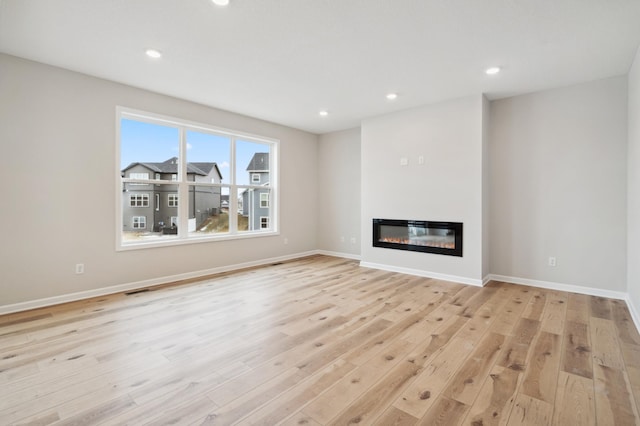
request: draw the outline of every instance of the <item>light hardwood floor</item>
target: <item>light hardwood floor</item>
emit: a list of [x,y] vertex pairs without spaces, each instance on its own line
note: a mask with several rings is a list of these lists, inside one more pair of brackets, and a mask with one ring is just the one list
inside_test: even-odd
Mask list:
[[354,261],[322,256],[313,257],[156,288],[130,295],[120,294],[0,317],[0,424],[131,425],[154,424],[373,425],[627,425],[640,424],[640,338],[623,301],[493,282],[482,288],[363,268]]

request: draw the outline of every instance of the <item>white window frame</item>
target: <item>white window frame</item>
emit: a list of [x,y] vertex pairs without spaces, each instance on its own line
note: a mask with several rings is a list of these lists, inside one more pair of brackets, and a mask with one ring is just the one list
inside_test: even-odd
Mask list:
[[[132,219],[132,229],[137,230],[146,229],[146,216],[133,216]],[[139,226],[142,222],[143,226]]]
[[260,173],[251,173],[251,183],[259,183],[261,182],[261,178]]
[[[130,193],[129,196],[129,207],[136,208],[148,208],[149,206],[149,194],[147,193]],[[135,197],[135,203],[133,203],[134,199]],[[140,205],[138,205],[138,200],[140,203]]]
[[160,211],[160,194],[156,193],[155,196],[155,211]]
[[[119,251],[188,244],[272,236],[279,235],[279,156],[280,140],[182,119],[118,106],[116,112],[115,174],[116,178],[116,250]],[[175,179],[167,182],[178,187],[178,200],[187,198],[190,186],[206,186],[227,188],[229,194],[238,194],[239,190],[264,188],[264,185],[259,185],[252,182],[246,185],[236,182],[236,168],[242,170],[246,165],[236,163],[235,146],[238,141],[243,141],[264,144],[269,153],[269,182],[268,186],[270,191],[268,229],[248,230],[237,230],[237,217],[231,213],[229,233],[189,234],[189,203],[178,203],[178,235],[170,238],[130,240],[124,241],[123,236],[124,200],[122,191],[126,185],[131,183],[130,179],[122,177],[120,162],[120,126],[122,118],[177,128],[179,132],[179,159],[187,159],[187,131],[192,131],[215,134],[229,138],[231,146],[229,159],[230,165],[229,182],[221,183],[188,182],[187,177],[186,164],[180,162]],[[230,196],[229,205],[229,212],[238,212],[238,199],[234,196]],[[155,180],[155,186],[163,185]]]
[[169,193],[167,196],[167,203],[168,207],[173,208],[175,208],[179,206],[179,197],[177,193]]

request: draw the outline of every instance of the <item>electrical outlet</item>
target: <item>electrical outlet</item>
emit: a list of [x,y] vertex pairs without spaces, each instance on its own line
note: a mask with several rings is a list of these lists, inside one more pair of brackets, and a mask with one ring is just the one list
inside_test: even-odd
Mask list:
[[421,154],[418,158],[418,164],[420,165],[424,165],[425,161],[425,157],[422,155]]
[[78,274],[83,274],[84,272],[84,264],[80,263],[75,265],[75,273]]
[[356,237],[351,237],[350,241],[351,241],[352,244],[355,244],[356,242]]
[[287,245],[289,241],[288,238],[285,237],[283,241],[285,245]]
[[548,266],[553,267],[555,267],[557,265],[556,258],[554,257],[549,257],[548,260]]
[[345,238],[344,236],[340,236],[340,242],[343,243],[345,242]]

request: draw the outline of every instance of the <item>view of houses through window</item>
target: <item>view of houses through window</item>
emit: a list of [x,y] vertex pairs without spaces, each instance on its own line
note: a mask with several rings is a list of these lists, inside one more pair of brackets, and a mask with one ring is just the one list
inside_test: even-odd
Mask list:
[[121,195],[120,201],[120,246],[133,246],[145,243],[181,241],[222,236],[229,237],[274,231],[272,224],[276,223],[272,206],[275,193],[273,178],[275,174],[273,158],[276,142],[193,125],[175,120],[159,119],[121,111],[119,123],[119,174]]

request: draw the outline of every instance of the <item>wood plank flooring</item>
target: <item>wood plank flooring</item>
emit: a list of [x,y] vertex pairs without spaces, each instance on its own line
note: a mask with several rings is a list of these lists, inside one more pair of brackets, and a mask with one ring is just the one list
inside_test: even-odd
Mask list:
[[640,336],[623,301],[493,282],[482,288],[358,267],[357,261],[321,256],[312,257],[124,294],[118,294],[0,317],[0,425],[160,425],[475,425],[640,425]]

